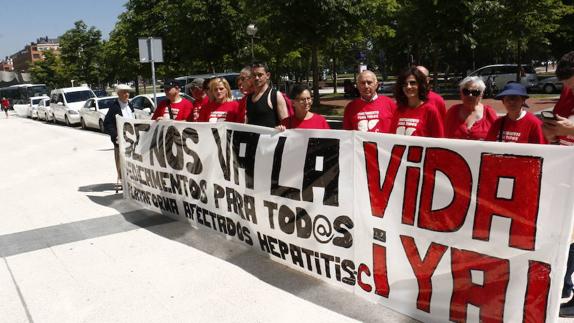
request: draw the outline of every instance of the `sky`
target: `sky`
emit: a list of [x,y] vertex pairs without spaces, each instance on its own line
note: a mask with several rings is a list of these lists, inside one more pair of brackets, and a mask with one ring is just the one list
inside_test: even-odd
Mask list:
[[124,5],[128,0],[0,0],[0,60],[21,50],[28,44],[35,42],[37,38],[43,37],[56,38],[68,30],[73,28],[76,21],[83,20],[89,28],[93,26],[102,32],[102,39],[108,39],[110,33],[113,29],[119,15],[126,10]]

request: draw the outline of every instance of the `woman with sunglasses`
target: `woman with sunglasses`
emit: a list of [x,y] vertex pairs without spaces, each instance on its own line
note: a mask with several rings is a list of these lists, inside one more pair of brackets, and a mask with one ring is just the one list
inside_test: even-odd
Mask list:
[[482,79],[476,76],[470,76],[463,79],[459,84],[459,90],[462,103],[452,106],[447,112],[445,124],[445,133],[447,138],[475,140],[485,140],[488,132],[491,126],[497,118],[497,114],[493,108],[487,105],[482,104],[481,102],[486,86]]
[[275,128],[278,130],[283,131],[286,129],[330,129],[330,128],[325,118],[321,115],[310,112],[313,101],[310,91],[307,85],[301,84],[295,84],[292,89],[290,95],[294,109],[294,115],[288,117],[282,120],[280,125]]
[[409,67],[399,74],[395,87],[395,98],[397,102],[397,109],[393,117],[391,124],[391,133],[403,135],[440,138],[444,137],[444,127],[442,117],[437,107],[433,104],[428,102],[428,89],[425,75],[415,67]]
[[525,100],[529,97],[525,87],[519,83],[508,83],[496,97],[496,99],[501,100],[507,112],[505,116],[498,118],[491,127],[487,135],[486,140],[491,141],[522,143],[544,144],[547,143],[542,131],[542,121],[523,108],[528,107]]
[[208,122],[213,123],[225,121],[230,122],[242,123],[244,119],[244,114],[242,117],[240,110],[238,101],[232,100],[232,93],[229,84],[225,78],[213,78],[209,83],[208,88],[209,103],[204,107],[200,111],[198,122]]

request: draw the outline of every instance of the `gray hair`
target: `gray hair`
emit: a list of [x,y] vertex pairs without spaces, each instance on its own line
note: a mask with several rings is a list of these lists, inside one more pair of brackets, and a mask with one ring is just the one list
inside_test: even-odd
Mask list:
[[483,93],[486,88],[486,86],[484,82],[480,77],[476,76],[468,76],[462,80],[459,84],[459,90],[465,89],[468,84],[478,85],[478,89]]

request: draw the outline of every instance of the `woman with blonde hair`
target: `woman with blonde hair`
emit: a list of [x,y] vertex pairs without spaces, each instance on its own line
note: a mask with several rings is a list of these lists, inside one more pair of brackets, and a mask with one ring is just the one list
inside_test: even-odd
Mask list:
[[242,123],[244,119],[241,114],[238,101],[233,101],[231,90],[229,84],[226,79],[218,77],[210,80],[208,87],[209,102],[205,107],[201,109],[198,121],[201,122],[210,122],[212,123],[225,121]]

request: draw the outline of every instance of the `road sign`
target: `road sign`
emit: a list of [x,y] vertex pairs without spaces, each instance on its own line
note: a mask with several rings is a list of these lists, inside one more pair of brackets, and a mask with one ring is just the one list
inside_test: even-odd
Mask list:
[[151,62],[162,63],[163,59],[162,38],[147,37],[149,38],[138,38],[139,51],[140,63],[147,63]]

